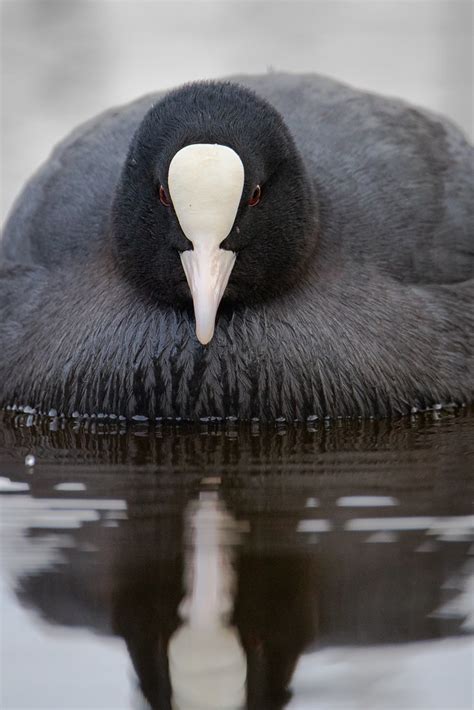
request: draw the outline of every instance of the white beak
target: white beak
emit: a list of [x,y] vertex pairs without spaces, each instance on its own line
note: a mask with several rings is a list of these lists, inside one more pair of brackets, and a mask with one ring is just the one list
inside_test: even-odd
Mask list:
[[199,341],[205,345],[213,338],[217,310],[228,282],[236,257],[234,252],[217,248],[208,249],[198,243],[193,249],[182,252],[180,256],[193,299],[196,325],[196,334]]
[[242,194],[244,179],[243,163],[237,153],[227,146],[206,144],[191,144],[177,152],[170,163],[168,178],[170,196],[180,225],[185,235],[193,243],[193,249],[181,252],[181,259],[193,300],[196,324],[196,335],[201,344],[207,344],[213,337],[217,310],[228,282],[236,257],[235,253],[219,247],[232,229]]

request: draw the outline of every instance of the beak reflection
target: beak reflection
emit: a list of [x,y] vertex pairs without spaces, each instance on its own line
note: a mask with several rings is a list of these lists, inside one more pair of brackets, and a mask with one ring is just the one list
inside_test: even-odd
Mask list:
[[229,623],[234,606],[235,580],[233,561],[236,545],[239,539],[237,523],[218,498],[216,493],[205,492],[188,507],[186,515],[185,540],[186,548],[184,576],[185,595],[179,609],[183,624],[172,634],[168,647],[168,653],[173,709],[183,710],[238,710],[246,706],[246,689],[247,662],[237,629]]

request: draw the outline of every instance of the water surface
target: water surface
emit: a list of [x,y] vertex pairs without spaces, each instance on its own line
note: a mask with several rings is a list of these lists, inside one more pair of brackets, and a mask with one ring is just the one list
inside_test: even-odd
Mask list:
[[[314,422],[264,427],[255,422],[240,425],[235,422],[149,426],[99,420],[83,422],[8,413],[0,416],[2,708],[82,709],[171,708],[210,710],[214,708],[296,709],[367,708],[471,708],[474,616],[472,490],[474,414],[465,409],[454,412],[430,412],[390,422]],[[34,466],[25,465],[26,456],[34,456]]]

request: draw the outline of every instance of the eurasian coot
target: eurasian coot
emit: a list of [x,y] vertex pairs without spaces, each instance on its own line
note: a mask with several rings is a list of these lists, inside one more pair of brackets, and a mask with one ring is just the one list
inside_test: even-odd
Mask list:
[[474,276],[472,148],[449,121],[398,101],[358,91],[317,75],[270,75],[191,84],[165,94],[145,97],[91,120],[62,142],[22,192],[7,223],[1,247],[0,405],[29,407],[45,412],[181,418],[218,417],[303,418],[315,416],[383,416],[407,413],[412,409],[473,399],[473,307]]

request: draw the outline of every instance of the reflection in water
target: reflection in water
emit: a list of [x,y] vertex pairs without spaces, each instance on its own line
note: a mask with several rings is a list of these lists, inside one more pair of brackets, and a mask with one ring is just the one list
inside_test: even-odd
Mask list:
[[168,651],[173,703],[177,710],[237,710],[245,705],[246,660],[237,631],[229,622],[232,613],[235,582],[235,576],[232,564],[233,547],[237,541],[237,527],[235,521],[213,493],[201,493],[199,500],[188,506],[186,532],[188,550],[185,561],[185,575],[186,595],[180,606],[180,615],[186,622],[177,629],[170,640]]
[[[70,424],[48,433],[49,422],[38,421],[29,427],[7,417],[0,424],[2,574],[22,606],[30,608],[44,623],[41,634],[54,626],[70,630],[68,680],[73,688],[82,671],[75,664],[76,629],[91,629],[104,640],[116,636],[124,639],[143,697],[156,710],[247,707],[252,710],[277,710],[286,706],[337,708],[335,693],[345,684],[349,696],[360,697],[362,667],[368,684],[370,665],[351,666],[349,661],[327,667],[328,652],[357,647],[390,660],[374,680],[381,693],[370,707],[421,706],[413,690],[393,682],[392,649],[409,647],[407,642],[459,637],[472,631],[472,595],[469,591],[469,554],[472,542],[472,418],[463,415],[442,420],[422,418],[414,422],[339,425],[252,431],[252,427],[206,428],[160,431],[129,427],[123,434],[104,426],[99,434],[75,430]],[[9,680],[11,698],[24,684],[24,666]],[[25,468],[24,459],[29,452],[36,456],[35,470]],[[22,642],[15,637],[15,648],[29,649],[27,632]],[[109,697],[103,696],[94,707],[110,707]],[[31,689],[30,706],[37,699]]]

